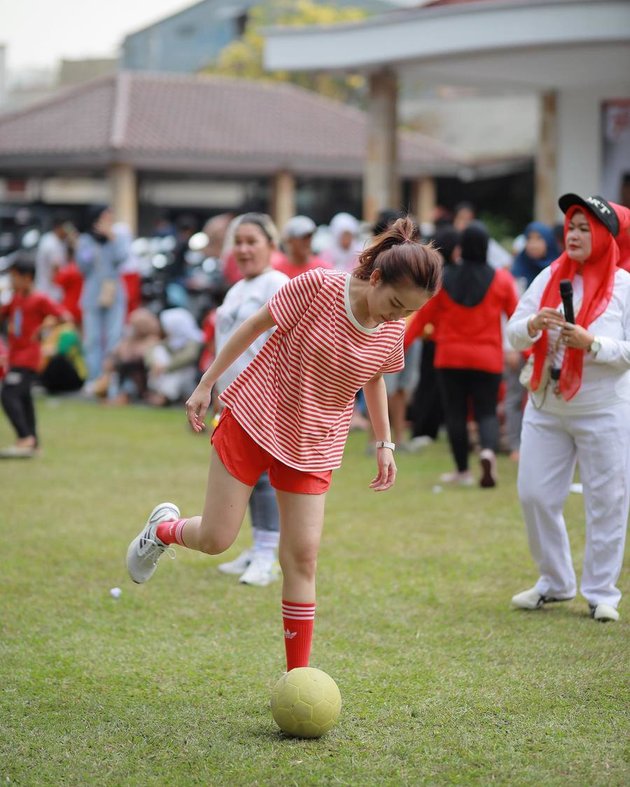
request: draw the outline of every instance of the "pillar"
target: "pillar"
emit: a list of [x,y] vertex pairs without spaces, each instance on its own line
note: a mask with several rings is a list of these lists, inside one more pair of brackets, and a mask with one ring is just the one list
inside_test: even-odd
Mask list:
[[296,208],[295,201],[295,178],[292,172],[286,171],[280,171],[275,174],[272,185],[272,203],[270,212],[273,219],[280,232],[288,220],[295,215]]
[[369,83],[367,145],[364,169],[363,194],[363,219],[372,223],[380,210],[387,208],[396,209],[400,207],[400,188],[398,174],[397,151],[397,101],[398,85],[396,73],[388,68],[369,74]]
[[557,112],[557,97],[555,92],[549,92],[542,95],[540,101],[540,113],[539,136],[535,161],[535,181],[534,214],[537,220],[552,226],[556,221],[558,212],[557,203],[557,137],[558,133]]
[[138,205],[137,178],[135,170],[128,164],[117,163],[111,166],[108,173],[110,182],[111,204],[113,210],[115,221],[125,223],[130,229],[133,235],[137,234],[138,224]]
[[420,225],[427,223],[432,223],[434,220],[437,201],[437,187],[434,177],[422,177],[416,179],[412,182],[411,205],[412,212],[416,217]]

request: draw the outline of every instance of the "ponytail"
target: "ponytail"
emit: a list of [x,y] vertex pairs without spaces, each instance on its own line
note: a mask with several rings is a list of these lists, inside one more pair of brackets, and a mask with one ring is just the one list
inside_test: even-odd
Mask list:
[[418,224],[407,216],[397,220],[387,229],[375,238],[372,242],[359,256],[359,262],[352,275],[358,279],[369,280],[374,270],[379,270],[382,283],[392,285],[406,280],[414,286],[420,287],[430,293],[434,293],[439,289],[441,282],[442,258],[432,245],[422,244]]

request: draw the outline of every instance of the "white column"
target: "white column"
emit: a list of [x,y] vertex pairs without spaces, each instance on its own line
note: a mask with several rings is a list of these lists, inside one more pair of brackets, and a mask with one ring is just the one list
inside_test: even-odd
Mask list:
[[437,188],[435,178],[426,176],[415,179],[412,183],[412,194],[411,192],[412,211],[420,224],[433,222],[437,200]]
[[290,218],[295,215],[295,178],[292,172],[286,171],[281,171],[276,173],[273,179],[272,190],[272,204],[270,208],[271,215],[280,233],[283,227]]
[[556,221],[557,213],[557,155],[558,139],[557,116],[557,99],[555,91],[543,94],[540,98],[540,112],[539,135],[535,161],[535,174],[534,213],[537,220],[552,226]]
[[115,221],[126,223],[134,236],[137,232],[138,226],[138,204],[137,179],[135,170],[129,164],[113,164],[109,169],[108,174],[110,183],[111,203],[114,214]]

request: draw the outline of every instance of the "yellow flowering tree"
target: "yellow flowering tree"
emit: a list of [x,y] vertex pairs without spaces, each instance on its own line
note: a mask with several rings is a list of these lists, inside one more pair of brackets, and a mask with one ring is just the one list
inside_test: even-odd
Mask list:
[[203,71],[213,73],[249,79],[262,79],[292,83],[342,101],[359,101],[364,85],[364,79],[359,75],[334,75],[326,73],[268,72],[263,68],[264,29],[275,25],[286,26],[330,25],[361,20],[367,16],[367,12],[360,8],[318,4],[310,0],[276,0],[255,6],[249,9],[245,32],[239,39],[230,43],[222,50],[216,63]]

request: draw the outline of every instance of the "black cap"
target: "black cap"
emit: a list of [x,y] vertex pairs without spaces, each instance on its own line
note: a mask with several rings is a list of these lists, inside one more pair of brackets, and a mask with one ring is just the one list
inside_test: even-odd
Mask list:
[[571,206],[578,205],[585,208],[600,221],[613,236],[619,235],[619,220],[613,208],[603,197],[596,195],[588,197],[584,199],[575,194],[570,193],[561,196],[558,201],[559,206],[565,215]]

